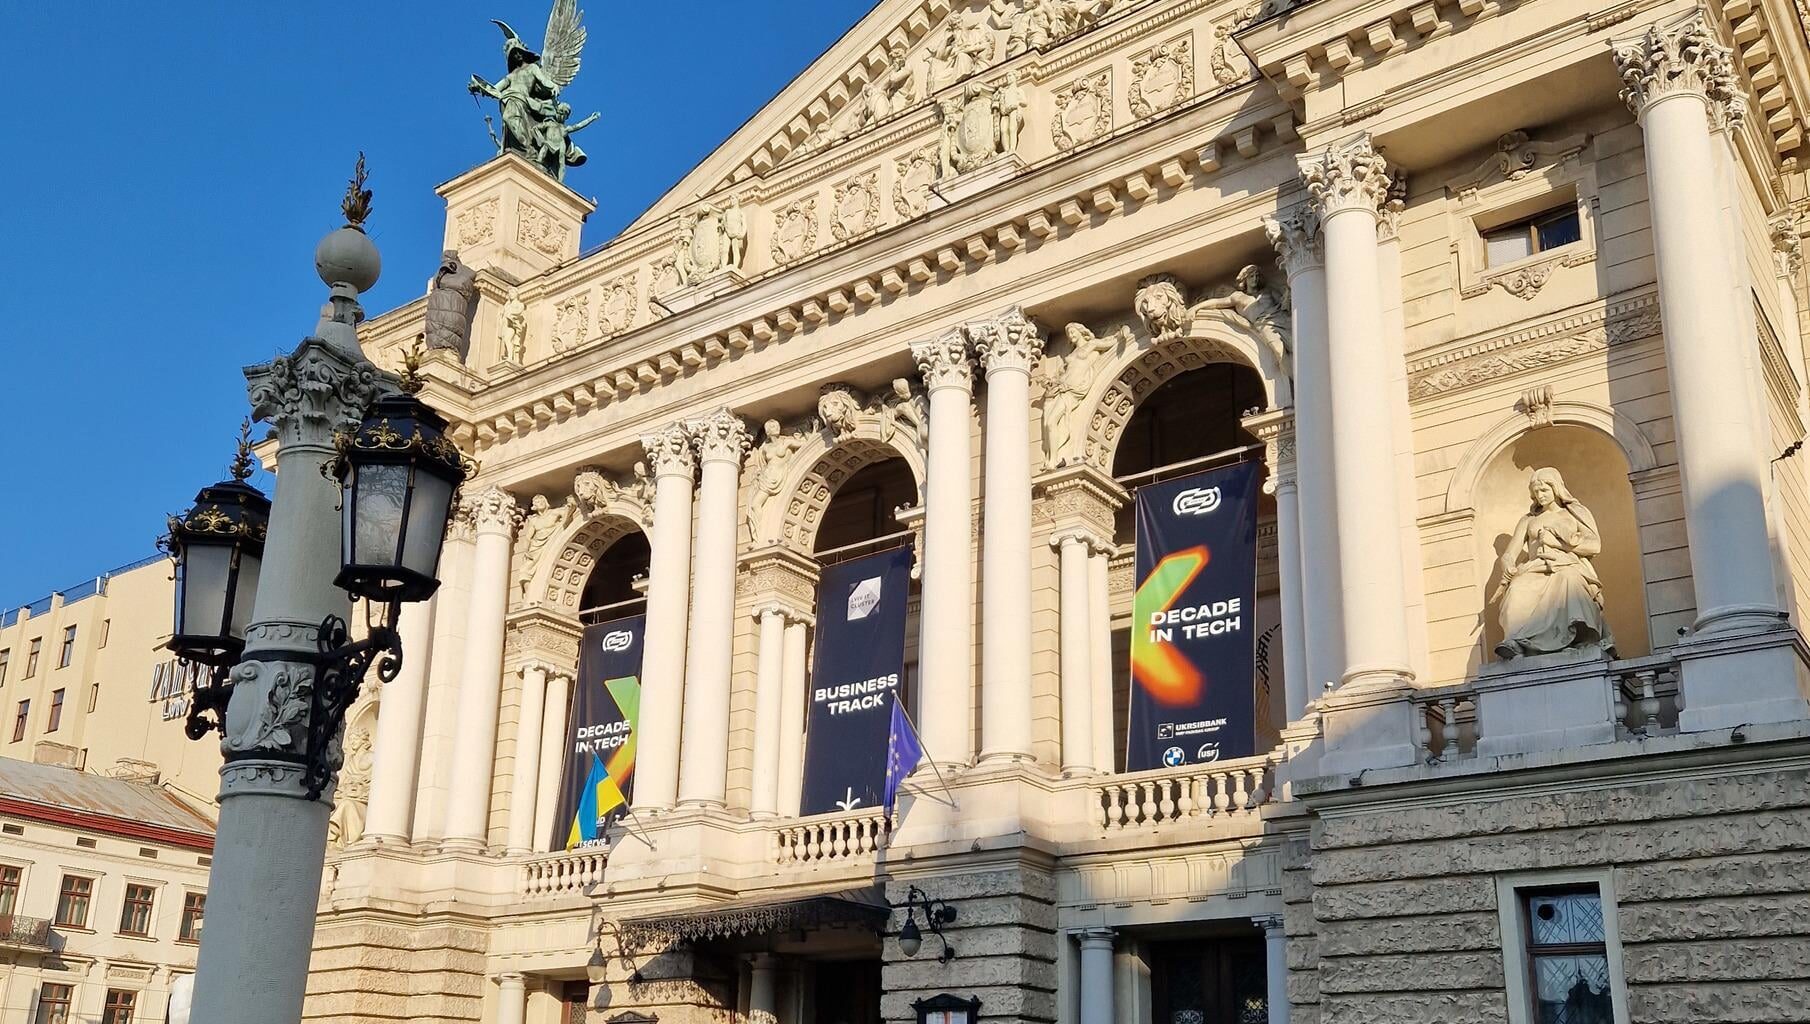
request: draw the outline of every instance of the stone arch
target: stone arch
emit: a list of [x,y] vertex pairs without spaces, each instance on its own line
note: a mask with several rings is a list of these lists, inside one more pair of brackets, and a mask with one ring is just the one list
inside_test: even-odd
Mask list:
[[1141,330],[1134,334],[1134,343],[1109,362],[1094,385],[1084,406],[1091,410],[1087,423],[1085,461],[1093,467],[1109,473],[1121,436],[1139,404],[1160,386],[1180,374],[1214,363],[1234,363],[1254,369],[1262,380],[1270,408],[1292,405],[1292,382],[1269,349],[1242,320],[1223,310],[1197,311],[1187,332],[1157,341]]
[[853,474],[871,464],[893,458],[902,458],[910,468],[921,498],[926,475],[924,453],[904,425],[893,424],[891,437],[881,436],[886,428],[879,413],[863,411],[856,429],[835,440],[826,429],[813,432],[795,454],[782,494],[788,496],[784,502],[769,502],[763,511],[762,522],[755,524],[754,534],[757,542],[780,543],[802,553],[810,553],[823,515],[837,489]]
[[[1536,428],[1536,424],[1526,413],[1514,412],[1498,422],[1471,444],[1450,478],[1445,496],[1444,511],[1449,514],[1473,509],[1478,485],[1484,473],[1500,453],[1523,435]],[[1635,422],[1616,411],[1594,403],[1578,401],[1554,401],[1550,407],[1550,424],[1583,426],[1604,434],[1618,445],[1626,458],[1630,476],[1655,468],[1657,463],[1652,442]]]
[[646,511],[637,503],[617,498],[596,511],[595,515],[576,521],[546,547],[557,556],[543,559],[534,569],[527,589],[531,605],[576,619],[586,582],[599,557],[622,536],[644,530]]

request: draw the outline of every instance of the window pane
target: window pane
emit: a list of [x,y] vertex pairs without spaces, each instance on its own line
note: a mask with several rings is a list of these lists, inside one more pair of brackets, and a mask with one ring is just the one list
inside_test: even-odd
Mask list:
[[1536,229],[1540,250],[1545,251],[1580,240],[1581,236],[1579,219],[1576,209],[1570,209],[1537,224]]
[[1600,953],[1575,956],[1538,956],[1534,958],[1537,1021],[1541,1024],[1613,1024],[1613,1010],[1606,957]]
[[1602,944],[1605,937],[1600,897],[1596,892],[1530,895],[1528,899],[1531,940],[1534,946],[1562,944]]
[[1526,227],[1523,225],[1490,233],[1485,236],[1487,251],[1487,265],[1496,266],[1519,260],[1532,254],[1529,232]]

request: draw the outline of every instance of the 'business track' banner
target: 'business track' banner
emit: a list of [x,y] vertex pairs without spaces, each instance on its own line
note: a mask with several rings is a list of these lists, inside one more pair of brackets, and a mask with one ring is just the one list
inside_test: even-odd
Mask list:
[[912,555],[907,547],[825,567],[818,589],[816,640],[800,812],[805,815],[879,806],[885,781],[887,745],[892,703],[898,695],[903,673],[907,599]]
[[1248,462],[1138,488],[1136,495],[1136,565],[1138,584],[1134,600],[1130,653],[1132,678],[1126,768],[1128,772],[1245,757],[1254,753],[1254,621],[1258,464]]
[[[552,840],[554,850],[587,844],[602,838],[602,828],[624,813],[622,802],[613,800],[608,783],[620,790],[623,801],[632,792],[645,616],[634,616],[587,626],[582,637],[575,693],[572,698],[558,807]],[[605,771],[608,776],[603,804],[585,800],[587,785],[594,793]],[[597,807],[597,813],[579,821],[580,807]]]

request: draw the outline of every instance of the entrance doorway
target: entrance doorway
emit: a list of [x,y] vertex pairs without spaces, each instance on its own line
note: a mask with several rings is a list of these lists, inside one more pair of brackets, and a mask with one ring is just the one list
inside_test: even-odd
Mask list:
[[1264,1024],[1267,1020],[1266,979],[1266,951],[1262,935],[1159,940],[1146,942],[1144,956],[1150,970],[1150,1024]]
[[805,1016],[805,1024],[880,1024],[881,964],[877,958],[841,961],[817,961],[811,964],[811,1001]]

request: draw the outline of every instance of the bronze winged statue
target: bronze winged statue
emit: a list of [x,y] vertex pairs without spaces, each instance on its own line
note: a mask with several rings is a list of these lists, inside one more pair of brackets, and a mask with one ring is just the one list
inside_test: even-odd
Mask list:
[[558,100],[561,92],[578,74],[587,33],[575,0],[555,0],[550,12],[541,53],[529,48],[507,23],[492,19],[504,34],[505,77],[493,84],[474,74],[468,84],[469,92],[499,101],[504,134],[496,141],[501,152],[515,152],[527,158],[561,182],[567,168],[585,163],[586,155],[572,142],[573,135],[597,120],[596,112],[570,123],[571,106]]

